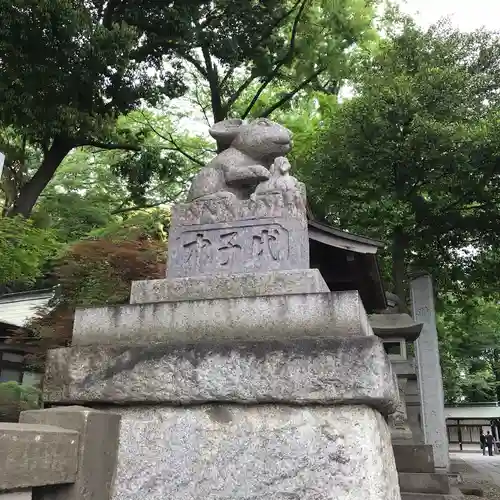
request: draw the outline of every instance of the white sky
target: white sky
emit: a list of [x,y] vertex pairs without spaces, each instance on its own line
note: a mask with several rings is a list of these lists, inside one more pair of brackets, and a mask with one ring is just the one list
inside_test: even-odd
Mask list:
[[453,24],[462,31],[471,31],[483,27],[483,26],[490,30],[500,30],[500,0],[399,0],[404,11],[410,14],[425,28],[426,28],[443,17],[449,16]]

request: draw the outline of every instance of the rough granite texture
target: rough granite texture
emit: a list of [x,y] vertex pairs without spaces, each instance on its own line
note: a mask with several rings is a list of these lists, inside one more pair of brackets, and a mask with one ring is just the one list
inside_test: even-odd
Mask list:
[[[217,274],[225,274],[255,272],[264,272],[276,270],[305,269],[309,268],[309,243],[306,218],[286,217],[268,217],[256,219],[240,219],[232,221],[192,225],[179,225],[173,217],[169,234],[167,275],[171,278]],[[252,200],[237,201],[237,203],[250,204]],[[268,195],[273,199],[281,195]]]
[[143,304],[76,310],[72,345],[146,344],[157,342],[181,342],[251,340],[281,340],[307,338],[349,337],[373,334],[358,292],[333,292],[325,293],[253,297]]
[[433,446],[434,457],[436,468],[447,469],[449,465],[449,456],[448,441],[444,408],[444,395],[440,362],[434,300],[434,294],[431,277],[426,274],[411,280],[411,292],[413,316],[417,322],[424,324],[421,334],[415,344],[415,357],[417,362],[421,403],[421,421],[425,443]]
[[117,474],[113,500],[135,500],[145,498],[149,500],[292,500],[400,500],[398,480],[387,424],[378,412],[365,406],[303,407],[264,405],[245,407],[234,405],[207,405],[180,408],[170,407],[123,408]]
[[418,444],[422,444],[425,442],[422,427],[421,405],[420,396],[417,379],[408,378],[405,392],[407,411],[408,421],[411,431],[412,431],[413,441]]
[[238,403],[281,402],[299,404],[323,404],[362,403],[378,409],[386,415],[394,411],[399,401],[390,363],[378,338],[373,336],[344,340],[277,342],[191,345],[175,346],[168,345],[107,347],[96,346],[63,348],[50,351],[44,385],[45,400],[52,402],[99,402],[118,403],[159,402],[181,404],[227,401]]
[[78,470],[76,478],[73,484],[59,486],[56,490],[44,493],[43,498],[53,500],[110,500],[114,479],[116,469],[120,422],[120,416],[113,412],[107,412],[76,406],[68,406],[39,410],[31,410],[22,412],[20,418],[21,422],[36,424],[52,423],[66,429],[79,432],[78,461]]
[[223,298],[233,298],[293,294],[328,292],[330,291],[318,269],[305,269],[303,270],[277,271],[264,273],[246,273],[227,275],[217,275],[168,279],[145,280],[132,282],[131,290],[130,303],[135,304]]
[[38,425],[22,423],[8,423],[0,422],[0,490],[20,489],[29,487],[62,483],[70,483],[75,481],[78,467],[79,433],[74,431],[51,425]]
[[[0,500],[31,500],[32,498],[32,493],[31,489],[25,489],[27,490],[23,490],[12,492],[0,492]],[[1,174],[1,170],[0,168],[0,172]],[[0,156],[1,158],[1,153]]]
[[389,416],[389,423],[391,430],[391,435],[393,444],[400,443],[412,443],[412,433],[408,423],[408,417],[406,407],[405,389],[407,381],[406,378],[398,377],[396,382],[398,387],[399,397],[399,403],[397,404],[396,411]]

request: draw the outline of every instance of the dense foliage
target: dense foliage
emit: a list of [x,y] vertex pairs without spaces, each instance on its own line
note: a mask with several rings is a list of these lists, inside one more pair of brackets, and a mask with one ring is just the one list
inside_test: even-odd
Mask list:
[[141,213],[120,224],[114,223],[93,233],[92,237],[69,246],[67,250],[55,261],[52,272],[57,288],[54,298],[47,309],[39,312],[29,326],[35,333],[31,341],[42,347],[67,344],[71,339],[71,335],[75,308],[105,305],[123,304],[128,302],[130,294],[130,285],[133,280],[161,278],[165,276],[166,265],[166,234],[163,228],[169,214],[159,211],[151,213]]
[[30,386],[24,386],[14,382],[9,382],[5,383],[0,383],[0,422],[18,422],[19,416],[22,411],[28,410],[39,409],[41,405],[41,394],[39,390]]
[[477,296],[461,300],[452,296],[447,299],[446,306],[438,318],[438,329],[440,338],[441,358],[446,399],[450,402],[469,401],[500,401],[500,308],[498,304],[498,297],[487,300],[481,297]]
[[52,231],[37,228],[33,222],[19,217],[13,218],[0,218],[0,285],[15,281],[22,281],[27,284],[31,283],[42,274],[42,270],[46,262],[54,256],[59,246]]
[[390,249],[388,284],[400,297],[407,297],[408,267],[423,267],[434,272],[441,288],[463,285],[467,248],[473,245],[481,251],[485,242],[498,235],[500,196],[499,138],[500,134],[499,81],[500,39],[496,34],[484,32],[459,33],[444,22],[425,32],[406,19],[375,50],[360,57],[353,88],[355,95],[338,106],[327,116],[308,156],[301,159],[301,171],[309,186],[309,199],[315,212],[340,227],[359,231],[385,241]]

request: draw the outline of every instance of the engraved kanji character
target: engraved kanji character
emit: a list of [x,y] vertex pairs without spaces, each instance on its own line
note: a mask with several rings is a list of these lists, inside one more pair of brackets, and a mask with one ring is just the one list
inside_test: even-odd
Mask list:
[[205,238],[203,233],[197,233],[195,239],[183,245],[188,251],[185,262],[189,262],[194,253],[196,256],[197,266],[199,266],[201,254],[203,253],[202,251],[212,245],[211,241],[207,238]]
[[255,256],[261,256],[265,254],[270,255],[273,260],[279,260],[280,258],[278,237],[280,236],[280,231],[274,228],[270,230],[266,229],[262,230],[260,235],[253,236],[253,252]]
[[224,266],[228,264],[233,258],[236,252],[241,250],[241,245],[235,244],[234,240],[238,237],[238,231],[233,232],[224,234],[221,234],[220,238],[225,244],[217,249],[225,255],[224,259],[219,263]]

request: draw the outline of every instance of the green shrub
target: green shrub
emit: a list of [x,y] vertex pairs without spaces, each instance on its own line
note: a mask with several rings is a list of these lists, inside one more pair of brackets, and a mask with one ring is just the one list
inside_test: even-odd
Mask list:
[[0,383],[0,421],[7,422],[17,422],[21,411],[33,409],[39,409],[41,406],[41,392],[34,387],[21,385],[16,382],[6,382],[4,383]]
[[0,216],[0,284],[14,281],[31,282],[42,274],[42,266],[56,253],[60,246],[56,241],[53,233],[49,230],[36,228],[32,220],[26,220],[20,217],[9,218]]

